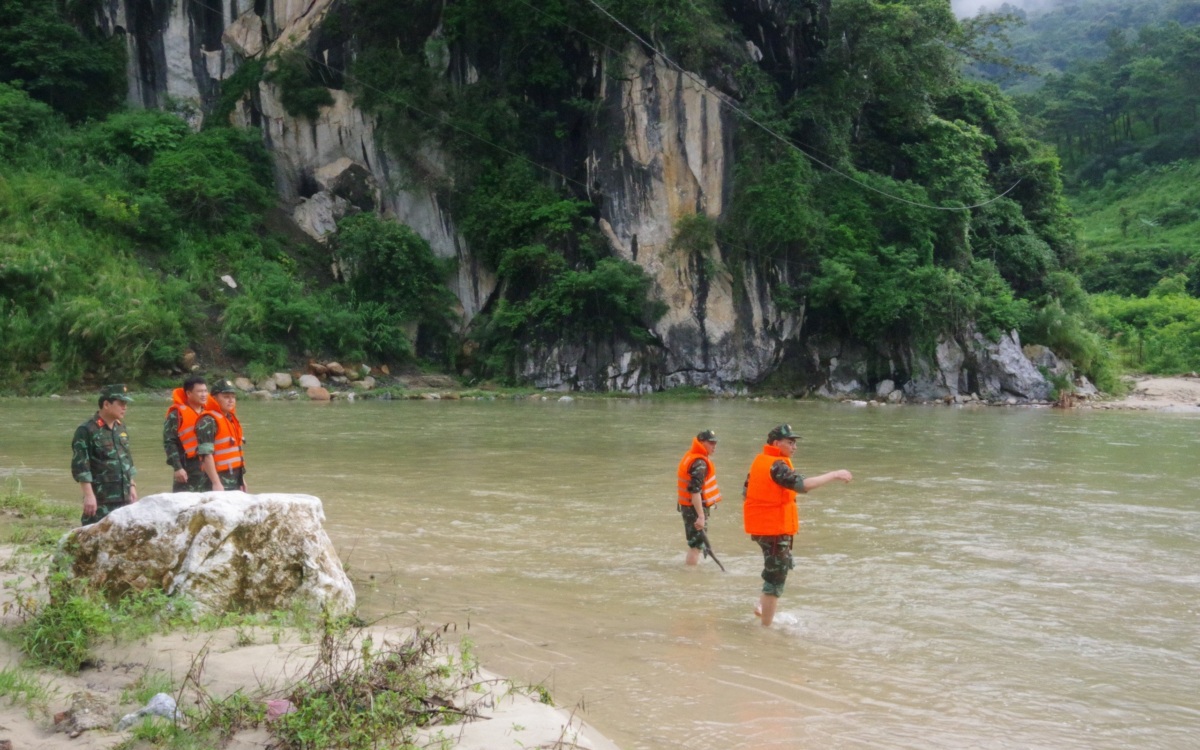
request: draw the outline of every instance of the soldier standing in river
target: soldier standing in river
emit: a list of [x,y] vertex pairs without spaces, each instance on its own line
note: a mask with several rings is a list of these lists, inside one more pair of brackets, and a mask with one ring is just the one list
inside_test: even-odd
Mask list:
[[762,593],[755,610],[763,626],[770,626],[789,571],[794,567],[792,552],[793,537],[800,527],[796,497],[834,481],[850,482],[853,478],[850,472],[843,469],[808,478],[795,471],[790,458],[796,451],[797,436],[789,424],[782,424],[769,431],[766,444],[753,462],[744,486],[744,529],[762,549],[764,560]]
[[213,458],[223,490],[247,491],[243,450],[245,442],[242,426],[236,414],[237,388],[227,379],[222,379],[215,382],[210,391],[210,399],[205,413],[212,416],[216,424]]
[[680,462],[677,469],[677,508],[682,516],[688,551],[685,561],[687,565],[697,565],[705,545],[705,527],[712,508],[721,498],[716,478],[716,472],[712,457],[717,447],[717,438],[713,430],[704,430],[693,439],[691,447]]
[[96,523],[117,508],[136,502],[138,498],[134,479],[136,472],[129,446],[129,435],[123,420],[130,399],[125,384],[115,384],[103,387],[99,396],[97,413],[78,427],[73,435],[71,469],[73,478],[80,484],[83,497],[82,526]]
[[208,387],[204,377],[192,376],[184,380],[182,387],[173,391],[173,403],[167,411],[163,429],[163,443],[167,462],[174,470],[172,492],[206,492],[214,489],[221,490],[222,486],[213,458],[216,423],[212,416],[204,413],[208,397]]

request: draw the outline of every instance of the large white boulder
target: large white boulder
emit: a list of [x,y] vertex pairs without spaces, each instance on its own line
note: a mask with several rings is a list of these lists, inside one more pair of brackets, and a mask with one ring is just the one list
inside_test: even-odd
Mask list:
[[150,496],[116,511],[97,524],[71,530],[59,547],[70,556],[69,564],[76,577],[86,578],[114,598],[128,591],[156,588],[191,598],[202,612],[261,612],[291,608],[298,600],[315,610],[325,608],[336,615],[353,612],[356,594],[323,527],[324,515],[320,499],[309,495],[212,492],[208,493],[167,493]]

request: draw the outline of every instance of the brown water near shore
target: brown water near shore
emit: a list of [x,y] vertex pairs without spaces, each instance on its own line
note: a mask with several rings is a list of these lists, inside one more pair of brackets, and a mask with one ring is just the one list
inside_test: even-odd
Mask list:
[[[487,667],[522,682],[541,683],[626,750],[687,748],[910,747],[1182,748],[1190,745],[1200,694],[1200,575],[1200,483],[1193,468],[1199,440],[1194,415],[1046,409],[868,408],[796,402],[599,400],[564,403],[549,401],[245,403],[251,490],[313,493],[325,501],[329,532],[356,580],[364,613],[455,625]],[[796,464],[811,472],[848,467],[857,481],[825,488],[803,500],[797,563],[775,628],[764,632],[749,613],[759,586],[760,554],[741,532],[737,488],[767,428],[786,420],[805,436]],[[66,470],[70,430],[94,408],[84,403],[2,401],[9,436],[0,440],[0,471],[16,474],[27,488],[70,500],[77,495]],[[718,469],[727,498],[713,519],[710,535],[729,573],[707,562],[700,569],[684,569],[681,526],[672,506],[674,467],[693,433],[709,426],[721,435]],[[170,479],[157,442],[164,405],[138,401],[129,410],[142,491],[164,491]]]

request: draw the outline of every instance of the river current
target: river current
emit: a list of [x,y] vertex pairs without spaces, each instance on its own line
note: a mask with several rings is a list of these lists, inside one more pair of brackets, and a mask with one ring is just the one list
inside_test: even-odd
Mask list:
[[[453,624],[449,637],[469,639],[482,665],[519,683],[539,684],[626,750],[846,748],[1195,748],[1200,715],[1200,417],[1182,414],[1035,409],[853,406],[793,401],[557,400],[242,402],[251,491],[312,493],[324,501],[328,531],[357,586],[361,613],[402,623]],[[856,481],[830,485],[803,497],[795,564],[773,628],[761,629],[751,611],[760,587],[761,554],[741,531],[740,484],[768,429],[784,421],[803,436],[794,463],[806,474],[849,468]],[[94,402],[5,399],[0,476],[16,477],[25,489],[77,503],[79,494],[68,471],[70,433],[94,411]],[[728,573],[709,561],[686,569],[682,526],[674,505],[674,469],[696,432],[710,427],[718,432],[717,470],[725,498],[711,520],[709,535]],[[142,495],[170,489],[159,436],[166,402],[142,397],[127,413]]]

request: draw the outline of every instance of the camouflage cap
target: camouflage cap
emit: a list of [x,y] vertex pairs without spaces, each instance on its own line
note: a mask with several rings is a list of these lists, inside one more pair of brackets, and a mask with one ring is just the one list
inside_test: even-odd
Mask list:
[[717,442],[717,437],[715,431],[708,429],[699,433],[696,437],[700,442]]
[[213,395],[224,393],[237,393],[237,389],[231,381],[225,378],[220,378],[211,385],[208,392]]
[[800,436],[793,432],[792,427],[788,424],[781,424],[772,429],[768,434],[767,439],[767,443],[782,439],[800,439]]
[[129,395],[128,390],[125,384],[111,384],[104,386],[101,390],[100,395],[101,399],[106,401],[119,400],[128,403],[133,400]]

